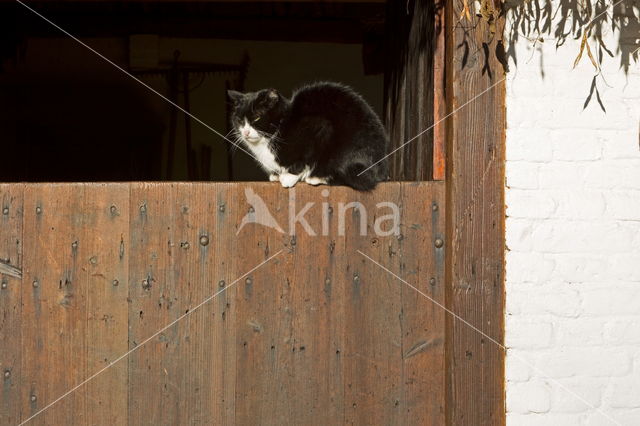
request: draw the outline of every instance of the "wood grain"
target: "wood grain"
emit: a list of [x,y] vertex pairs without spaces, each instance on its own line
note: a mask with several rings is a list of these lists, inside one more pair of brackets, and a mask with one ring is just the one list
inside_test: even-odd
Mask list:
[[[22,333],[22,368],[21,383],[22,419],[25,420],[78,384],[87,377],[87,352],[88,332],[87,328],[88,284],[85,272],[89,266],[90,254],[88,247],[88,228],[84,225],[90,220],[91,212],[85,209],[84,196],[87,185],[48,184],[44,185],[26,185],[24,193],[23,281],[21,286],[23,307],[21,319]],[[87,408],[86,391],[73,393],[32,420],[29,424],[67,424],[71,421],[83,424],[87,422]]]
[[[433,245],[434,236],[442,234],[443,209],[434,214],[430,204],[444,205],[444,183],[384,183],[373,193],[359,193],[343,187],[317,188],[301,185],[290,191],[270,183],[158,183],[9,185],[0,187],[0,200],[14,210],[0,227],[0,249],[13,266],[24,268],[22,281],[9,303],[0,290],[5,317],[0,333],[23,344],[2,346],[0,360],[19,366],[3,390],[4,417],[23,421],[80,383],[76,390],[33,419],[33,424],[392,424],[442,424],[444,401],[443,317],[441,310],[355,251],[360,249],[438,300],[443,300],[444,261]],[[400,205],[401,235],[375,235],[375,221],[391,212],[382,202]],[[244,217],[256,218],[260,211],[256,196],[264,202],[283,232],[253,222],[240,227]],[[309,235],[301,222],[290,228],[289,218],[308,207],[303,216],[315,235]],[[127,356],[82,386],[84,380],[122,356]],[[283,253],[260,268],[250,271],[282,248]],[[17,241],[23,218],[25,231],[22,251]]]
[[434,21],[433,17],[434,3],[430,1],[413,1],[389,0],[387,4],[386,22],[387,34],[387,53],[385,76],[385,122],[390,135],[390,151],[395,153],[387,159],[392,180],[401,181],[424,181],[433,179],[434,160],[433,155],[434,143],[433,131],[428,129],[433,124],[434,112],[434,75],[433,71],[434,57]]
[[[83,222],[84,232],[83,244],[86,248],[89,263],[82,271],[87,283],[87,374],[94,374],[107,367],[128,350],[128,276],[129,242],[127,238],[129,230],[129,184],[112,184],[94,184],[87,186],[84,195]],[[87,393],[87,424],[98,424],[123,425],[127,424],[127,409],[128,373],[127,362],[121,361],[87,384],[87,388],[80,391]]]
[[[495,35],[491,36],[488,25],[481,19],[473,31],[465,31],[465,23],[458,23],[463,1],[455,0],[447,12],[447,27],[452,29],[447,41],[448,63],[447,107],[456,113],[450,117],[447,153],[447,240],[448,305],[455,313],[498,342],[504,342],[504,222],[505,96],[504,71],[495,54],[504,27],[504,17],[497,17]],[[447,423],[453,425],[499,425],[505,423],[504,376],[504,353],[501,347],[493,344],[466,324],[447,317],[447,360],[449,381],[447,391],[448,416]],[[484,94],[468,104],[470,100],[486,90]]]
[[445,88],[446,86],[446,44],[445,40],[446,28],[446,15],[445,8],[446,2],[443,0],[434,0],[434,14],[435,16],[433,66],[433,127],[433,180],[444,180],[446,173],[446,123],[445,118],[447,113]]
[[21,325],[22,311],[21,288],[22,248],[23,230],[22,226],[23,216],[23,196],[24,186],[20,184],[12,185],[0,184],[0,261],[5,268],[0,269],[0,342],[0,370],[2,385],[0,392],[0,424],[17,424],[20,420],[21,405],[20,401],[22,385],[21,364],[22,351],[21,342]]

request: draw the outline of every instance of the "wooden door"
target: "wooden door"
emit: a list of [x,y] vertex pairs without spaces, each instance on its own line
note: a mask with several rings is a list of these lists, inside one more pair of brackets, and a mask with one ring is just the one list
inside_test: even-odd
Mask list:
[[[0,396],[1,424],[149,424],[440,424],[444,423],[445,373],[445,312],[434,303],[444,304],[444,247],[440,244],[444,231],[444,186],[443,182],[386,183],[373,193],[362,194],[343,187],[317,188],[306,186],[284,191],[279,185],[226,183],[30,184],[0,185],[0,256],[3,287],[0,291],[0,364],[4,373]],[[382,220],[394,210],[382,203],[391,203],[399,208],[398,232],[387,235],[393,222]],[[294,236],[288,222],[305,208],[307,228],[298,220]],[[279,228],[265,225],[265,213],[260,198]]]

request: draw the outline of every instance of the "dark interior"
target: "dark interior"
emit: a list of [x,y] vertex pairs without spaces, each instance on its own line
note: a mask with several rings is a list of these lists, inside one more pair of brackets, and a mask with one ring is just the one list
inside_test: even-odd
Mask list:
[[222,134],[228,133],[227,88],[250,91],[272,86],[288,96],[297,87],[308,82],[323,80],[339,81],[356,88],[384,118],[386,57],[385,46],[389,46],[385,25],[387,6],[384,1],[343,3],[317,2],[105,2],[31,1],[26,4],[47,18],[49,22],[18,3],[0,3],[0,150],[1,154],[0,181],[76,181],[185,180],[239,181],[266,179],[253,160],[238,150],[234,152],[224,139],[189,117],[156,94],[60,30],[68,32]]

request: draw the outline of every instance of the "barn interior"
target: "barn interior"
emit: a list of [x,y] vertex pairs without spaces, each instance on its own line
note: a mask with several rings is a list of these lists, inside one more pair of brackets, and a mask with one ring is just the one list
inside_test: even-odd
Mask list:
[[366,98],[378,114],[385,117],[385,76],[391,72],[384,58],[389,50],[389,28],[385,27],[388,5],[383,1],[318,2],[308,1],[280,2],[220,2],[216,1],[145,2],[73,1],[31,1],[26,6],[7,1],[0,4],[0,118],[2,161],[0,181],[184,181],[259,181],[267,178],[251,158],[233,147],[220,136],[229,133],[229,106],[226,89],[250,91],[273,86],[288,97],[295,88],[312,81],[338,81],[351,86]]

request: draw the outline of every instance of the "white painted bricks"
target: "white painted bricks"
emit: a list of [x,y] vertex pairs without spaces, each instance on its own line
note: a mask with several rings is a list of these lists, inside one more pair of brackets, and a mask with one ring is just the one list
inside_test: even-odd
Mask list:
[[627,77],[618,68],[619,58],[606,60],[602,70],[610,86],[599,85],[607,113],[602,112],[595,100],[583,111],[583,106],[594,72],[587,59],[572,71],[572,61],[579,48],[578,41],[569,40],[557,52],[552,41],[542,45],[544,79],[540,74],[540,51],[533,54],[528,40],[522,38],[516,48],[519,58],[533,58],[529,61],[520,60],[507,79],[506,224],[506,345],[508,349],[506,364],[507,420],[509,425],[545,425],[590,426],[615,424],[609,417],[625,425],[640,425],[640,154],[639,139],[640,109],[640,66],[636,63]]

